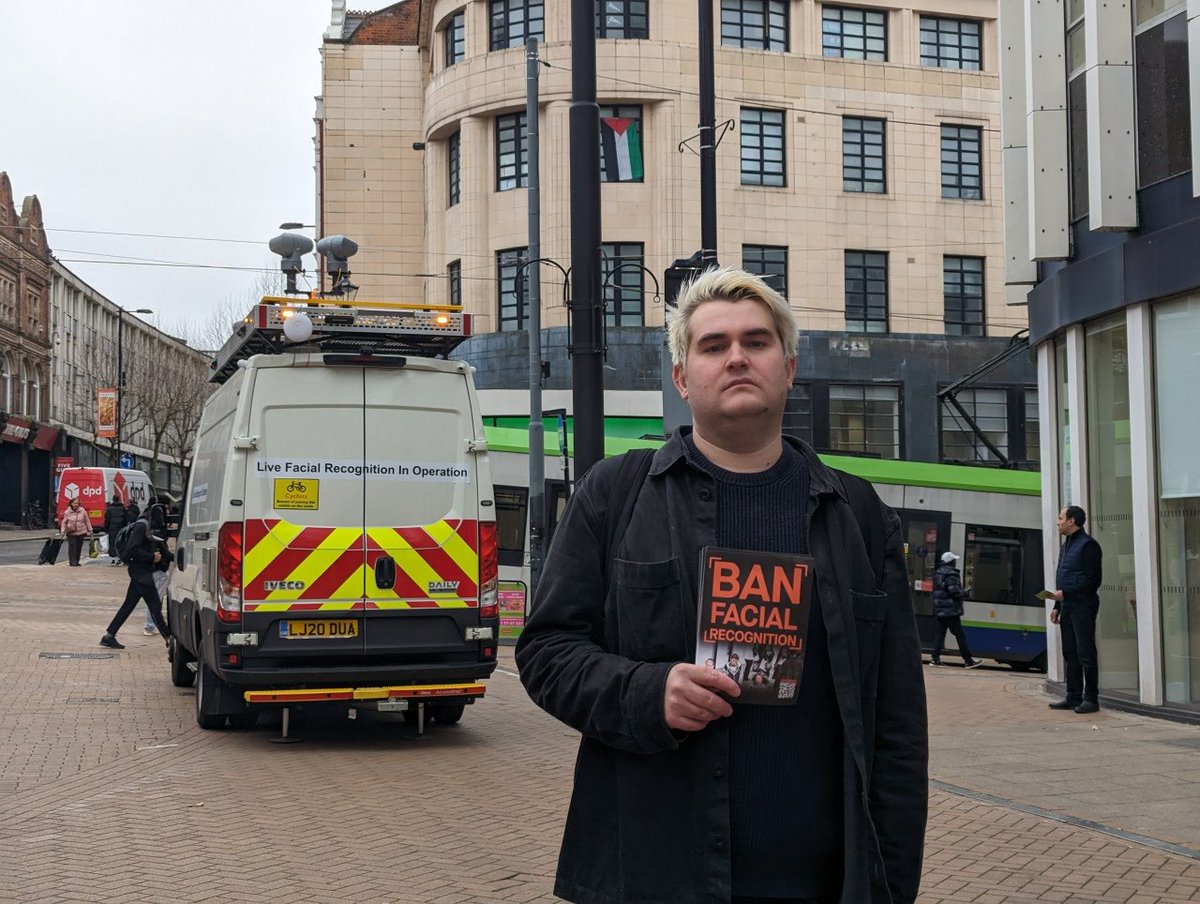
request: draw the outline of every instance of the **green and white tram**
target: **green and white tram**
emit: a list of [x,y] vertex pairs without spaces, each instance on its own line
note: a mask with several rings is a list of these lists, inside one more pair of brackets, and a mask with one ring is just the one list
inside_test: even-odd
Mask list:
[[[1045,605],[1033,595],[1043,587],[1040,511],[1040,473],[822,454],[825,463],[867,479],[900,516],[914,607],[924,651],[931,651],[936,624],[932,604],[932,574],[943,552],[950,550],[959,554],[964,586],[970,588],[963,623],[974,657],[997,660],[1019,670],[1046,669]],[[508,602],[508,627],[516,630],[529,578],[527,532],[528,437],[525,428],[506,426],[486,426],[496,493],[502,589]],[[547,548],[567,497],[570,480],[553,421],[546,421],[546,472]],[[661,441],[606,436],[606,455],[615,455],[634,447],[658,447]],[[953,653],[955,640],[947,635],[948,650]]]

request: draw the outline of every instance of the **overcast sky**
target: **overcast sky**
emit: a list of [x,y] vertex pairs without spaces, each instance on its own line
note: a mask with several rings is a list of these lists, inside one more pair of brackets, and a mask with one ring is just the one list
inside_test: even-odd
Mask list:
[[[265,246],[283,221],[315,222],[314,129],[315,96],[320,93],[320,46],[330,19],[331,0],[35,0],[0,0],[0,29],[5,37],[0,59],[0,171],[8,172],[18,213],[24,196],[39,196],[52,252],[70,269],[118,305],[155,310],[147,320],[173,332],[186,321],[201,321],[231,299],[248,301],[262,269],[278,270],[278,260]],[[372,10],[387,4],[367,1],[351,5]],[[163,262],[197,266],[151,266]]]

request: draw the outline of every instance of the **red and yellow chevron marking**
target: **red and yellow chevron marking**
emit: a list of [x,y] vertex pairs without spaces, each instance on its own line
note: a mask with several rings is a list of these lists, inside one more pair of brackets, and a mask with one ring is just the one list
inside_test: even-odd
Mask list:
[[408,685],[378,687],[338,688],[275,689],[245,691],[243,695],[247,703],[278,703],[353,700],[359,701],[414,698],[461,697],[483,697],[487,689],[484,684],[476,682],[458,684]]
[[[478,605],[478,521],[452,518],[421,526],[352,528],[304,527],[279,519],[247,519],[244,530],[243,595],[245,612],[344,612],[370,610],[472,608]],[[375,565],[382,556],[390,556],[396,563],[396,584],[393,588],[381,589],[375,584]],[[450,587],[444,594],[430,591],[430,585],[440,583]],[[279,586],[267,590],[268,581]]]

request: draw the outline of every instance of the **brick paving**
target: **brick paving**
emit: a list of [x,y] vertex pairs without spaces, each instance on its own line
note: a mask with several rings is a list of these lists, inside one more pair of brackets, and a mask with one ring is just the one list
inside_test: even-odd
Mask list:
[[[141,637],[139,612],[121,634],[129,648],[110,659],[45,659],[44,653],[104,653],[96,643],[123,590],[123,571],[92,563],[83,569],[0,567],[0,849],[0,901],[333,901],[456,904],[554,901],[550,889],[576,745],[574,733],[537,711],[522,693],[507,650],[485,700],[468,709],[460,726],[433,727],[421,738],[395,715],[302,719],[296,728],[303,744],[271,745],[278,724],[247,732],[202,732],[194,725],[192,692],[171,686],[160,639]],[[1200,849],[1200,820],[1183,818],[1200,807],[1194,728],[1109,712],[1071,722],[1046,710],[1039,679],[998,669],[970,672],[926,669],[932,708],[933,777],[945,785],[933,788],[922,902],[1179,902],[1200,900],[1200,861],[996,802],[995,798]],[[994,796],[985,800],[944,789],[947,784]],[[1077,767],[1094,771],[1091,781],[1074,783]]]

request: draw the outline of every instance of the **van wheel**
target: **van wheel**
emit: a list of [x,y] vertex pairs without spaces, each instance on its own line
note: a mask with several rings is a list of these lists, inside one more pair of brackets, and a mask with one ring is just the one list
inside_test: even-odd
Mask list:
[[212,730],[225,728],[226,716],[215,712],[217,688],[219,680],[203,662],[198,662],[196,677],[196,718],[198,726],[205,730]]
[[445,725],[454,724],[460,721],[464,713],[465,708],[465,704],[455,704],[443,703],[429,706],[431,716],[437,723]]
[[168,640],[168,654],[170,663],[171,679],[174,686],[184,688],[194,686],[196,675],[188,665],[193,661],[192,657],[173,635]]

